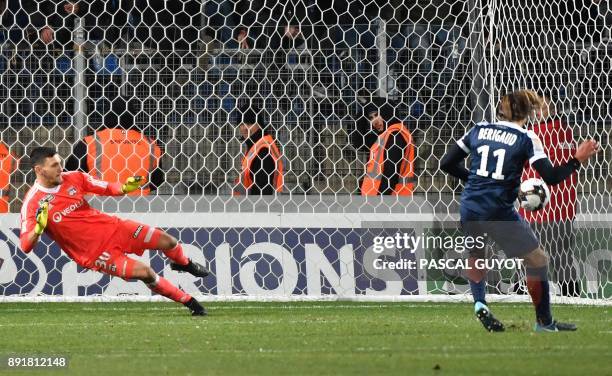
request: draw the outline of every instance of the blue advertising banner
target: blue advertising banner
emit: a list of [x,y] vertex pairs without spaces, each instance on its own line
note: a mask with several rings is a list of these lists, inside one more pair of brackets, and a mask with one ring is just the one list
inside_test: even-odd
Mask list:
[[[315,298],[325,296],[381,299],[433,294],[462,295],[469,290],[465,276],[465,242],[459,242],[461,234],[451,222],[445,223],[443,231],[427,215],[326,214],[230,213],[123,213],[118,216],[162,228],[180,240],[187,256],[209,268],[213,272],[205,280],[171,270],[168,259],[159,251],[148,251],[141,256],[129,255],[151,266],[155,271],[194,296],[230,297]],[[151,297],[151,291],[141,281],[125,280],[81,268],[64,254],[56,243],[44,236],[32,252],[27,254],[19,249],[19,215],[0,215],[0,297],[41,296],[64,298],[119,296]],[[576,228],[576,248],[571,257],[578,274],[585,286],[585,296],[594,298],[610,296],[609,270],[606,266],[611,259],[609,228]],[[487,264],[490,287],[503,294],[512,293],[521,264],[499,254]]]
[[[346,296],[361,295],[407,295],[419,293],[416,270],[401,270],[387,271],[383,278],[377,278],[376,272],[366,266],[373,264],[371,248],[374,236],[386,236],[398,231],[393,229],[309,227],[268,228],[246,227],[163,227],[181,242],[188,257],[205,264],[213,271],[212,275],[202,280],[187,274],[173,271],[169,268],[169,261],[160,251],[147,251],[141,257],[130,255],[148,264],[158,273],[176,283],[191,294],[271,296],[307,295],[311,296],[332,295]],[[18,246],[19,228],[1,227],[0,232],[0,259],[4,260],[0,275],[0,296],[21,295],[82,296],[101,295],[151,295],[150,289],[138,281],[126,281],[79,267],[63,253],[57,244],[45,236],[30,254],[23,253]],[[393,261],[394,254],[385,258]]]

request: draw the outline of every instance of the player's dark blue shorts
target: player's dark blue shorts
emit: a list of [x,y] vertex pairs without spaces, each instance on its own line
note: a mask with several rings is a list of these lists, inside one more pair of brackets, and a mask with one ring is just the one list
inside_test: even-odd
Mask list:
[[495,220],[484,220],[473,212],[462,208],[461,211],[461,228],[464,234],[474,237],[483,236],[492,238],[508,258],[524,256],[539,247],[539,242],[529,224],[513,209],[494,215]]

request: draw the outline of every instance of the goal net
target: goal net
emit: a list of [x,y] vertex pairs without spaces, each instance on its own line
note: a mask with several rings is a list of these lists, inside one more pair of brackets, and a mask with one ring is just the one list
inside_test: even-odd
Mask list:
[[[549,97],[549,117],[531,120],[531,126],[553,120],[563,128],[542,128],[547,150],[562,150],[588,138],[598,139],[603,149],[564,188],[571,199],[557,203],[562,217],[534,227],[552,260],[550,271],[558,301],[611,303],[612,287],[610,131],[612,124],[610,2],[537,2],[517,0],[414,1],[312,0],[278,1],[203,0],[165,1],[120,0],[59,7],[53,2],[1,2],[2,26],[0,33],[0,140],[8,152],[0,151],[0,195],[8,204],[7,213],[0,214],[0,300],[156,299],[142,283],[109,277],[77,266],[47,237],[28,255],[19,248],[19,213],[25,193],[34,180],[27,155],[35,146],[52,146],[75,167],[93,173],[98,166],[87,166],[78,148],[84,138],[106,128],[134,129],[160,147],[159,170],[149,195],[117,198],[91,197],[92,204],[105,212],[164,228],[182,242],[189,257],[208,265],[213,274],[203,281],[170,270],[168,261],[157,251],[146,252],[140,259],[193,295],[219,299],[284,299],[465,300],[469,289],[464,271],[440,261],[466,258],[459,242],[458,207],[463,184],[440,171],[439,163],[446,150],[477,121],[495,121],[494,109],[502,94],[529,87]],[[393,108],[393,116],[408,127],[415,148],[413,195],[361,196],[371,146],[377,139],[363,113],[381,97]],[[265,125],[280,149],[284,166],[282,191],[267,195],[234,195],[248,149],[240,130],[245,106],[256,110],[258,123]],[[488,290],[500,299],[523,300],[522,269],[508,264],[494,243],[486,246],[495,261],[488,276]],[[437,239],[411,247],[383,240],[405,236],[411,239]],[[560,142],[560,132],[570,131],[570,138]]]

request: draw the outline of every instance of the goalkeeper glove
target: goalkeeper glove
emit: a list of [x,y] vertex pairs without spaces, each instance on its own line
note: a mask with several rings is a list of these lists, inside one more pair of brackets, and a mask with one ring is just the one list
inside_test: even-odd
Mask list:
[[37,235],[41,235],[45,229],[47,225],[48,217],[48,211],[49,203],[47,202],[43,202],[41,206],[37,209],[36,216],[36,225],[34,230]]
[[126,194],[130,193],[140,188],[140,183],[145,179],[141,176],[132,176],[134,177],[129,177],[126,182],[122,185],[122,191],[125,195]]

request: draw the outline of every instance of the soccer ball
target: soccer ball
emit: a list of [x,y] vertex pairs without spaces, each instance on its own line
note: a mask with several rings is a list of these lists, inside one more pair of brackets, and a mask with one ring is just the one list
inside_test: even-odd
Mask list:
[[534,211],[542,209],[548,204],[550,197],[550,192],[548,187],[543,180],[536,178],[531,178],[522,182],[520,186],[518,198],[519,198],[520,206],[524,209],[530,211]]

